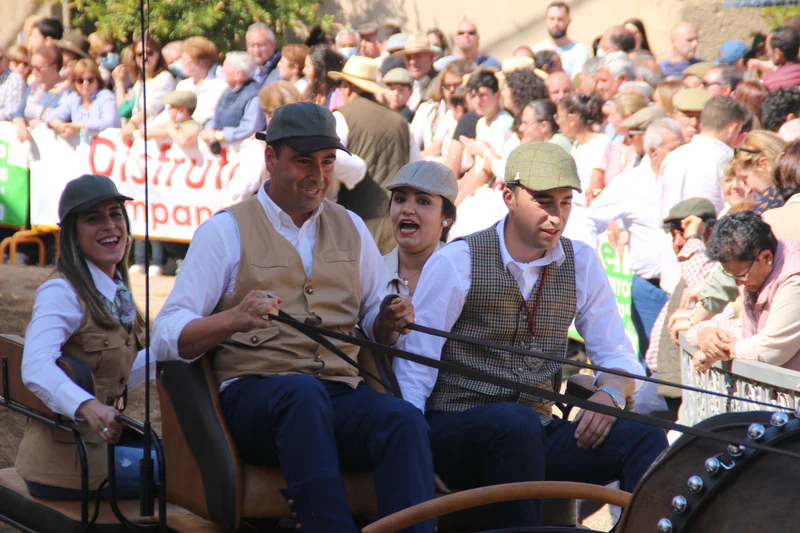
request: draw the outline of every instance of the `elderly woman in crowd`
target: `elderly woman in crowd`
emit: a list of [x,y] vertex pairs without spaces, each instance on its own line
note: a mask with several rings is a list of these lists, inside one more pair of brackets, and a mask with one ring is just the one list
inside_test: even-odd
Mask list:
[[140,37],[133,42],[133,61],[126,65],[121,65],[114,70],[112,74],[117,89],[124,91],[126,74],[134,82],[130,95],[135,99],[131,118],[122,129],[123,138],[132,139],[134,131],[140,128],[145,120],[144,89],[146,85],[146,113],[148,120],[153,118],[161,112],[165,106],[163,100],[166,95],[174,90],[176,85],[175,79],[169,70],[166,62],[161,53],[161,46],[150,35],[144,40]]
[[303,73],[308,82],[305,94],[306,100],[328,107],[332,112],[345,103],[337,92],[338,86],[337,82],[329,78],[328,73],[332,71],[341,71],[344,65],[344,60],[342,56],[334,47],[324,44],[320,44],[311,47],[306,55]]
[[48,124],[60,135],[65,138],[70,138],[79,133],[81,143],[88,144],[98,133],[107,128],[120,127],[120,119],[117,111],[115,97],[113,93],[103,87],[101,73],[96,63],[89,59],[81,59],[73,67],[74,90],[64,98]]
[[752,212],[742,212],[723,217],[716,225],[708,242],[707,254],[710,259],[720,262],[726,274],[736,281],[743,300],[741,316],[741,333],[733,329],[718,328],[703,322],[697,326],[697,345],[700,350],[693,355],[693,364],[696,372],[704,372],[716,361],[735,359],[751,359],[795,370],[800,370],[800,266],[800,242],[777,238],[768,224]]
[[425,264],[432,254],[444,245],[456,217],[455,201],[458,191],[458,184],[454,173],[450,168],[440,163],[429,161],[420,161],[403,166],[387,188],[391,191],[390,216],[394,238],[399,245],[383,257],[390,274],[389,292],[404,295],[413,294]]
[[17,136],[20,142],[30,139],[29,127],[34,127],[42,122],[47,122],[55,113],[65,95],[71,91],[69,83],[64,83],[59,73],[62,62],[61,55],[55,48],[42,48],[33,52],[31,59],[31,67],[35,81],[26,89],[22,102],[14,116],[13,121],[17,129]]
[[183,43],[181,62],[185,79],[177,83],[176,90],[193,92],[197,98],[197,105],[192,115],[193,120],[204,126],[213,116],[218,103],[223,94],[229,86],[221,78],[210,78],[209,74],[219,60],[219,53],[215,44],[207,38],[200,36],[187,38]]

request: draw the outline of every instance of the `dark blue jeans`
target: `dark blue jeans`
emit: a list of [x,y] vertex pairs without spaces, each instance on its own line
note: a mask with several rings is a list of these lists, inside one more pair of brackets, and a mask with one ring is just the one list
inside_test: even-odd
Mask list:
[[[138,499],[140,492],[140,477],[139,473],[140,461],[144,455],[141,447],[117,446],[115,450],[115,458],[116,496],[118,500]],[[34,497],[46,499],[61,500],[81,500],[81,493],[79,489],[66,488],[25,481],[29,491]],[[158,465],[155,450],[151,450],[151,456],[154,461],[154,477],[158,479]],[[102,500],[110,499],[110,490],[107,486],[100,494]],[[96,499],[97,495],[96,487],[90,487],[89,495],[91,499]]]
[[[466,489],[489,485],[525,481],[554,480],[584,482],[604,485],[619,479],[622,490],[632,491],[651,464],[667,445],[664,430],[618,419],[602,446],[595,449],[579,449],[574,434],[577,425],[561,420],[555,420],[544,428],[537,413],[531,408],[511,403],[491,403],[460,412],[429,412],[426,416],[431,429],[431,441],[436,472],[449,487],[456,489]],[[541,500],[525,500],[491,505],[491,524],[497,528],[540,526],[542,513]]]
[[[248,463],[280,468],[289,487],[283,492],[304,531],[315,533],[355,533],[357,529],[351,516],[340,471],[373,471],[380,515],[387,515],[432,498],[434,494],[432,461],[428,426],[422,414],[410,404],[400,399],[378,393],[363,383],[354,389],[346,384],[318,379],[308,375],[287,375],[283,376],[247,376],[229,385],[221,395],[223,411],[242,459]],[[424,523],[403,531],[418,533],[433,533],[433,523]]]
[[632,319],[639,341],[639,358],[643,359],[649,345],[650,334],[654,324],[663,306],[670,297],[666,292],[648,281],[638,276],[633,276],[632,285]]

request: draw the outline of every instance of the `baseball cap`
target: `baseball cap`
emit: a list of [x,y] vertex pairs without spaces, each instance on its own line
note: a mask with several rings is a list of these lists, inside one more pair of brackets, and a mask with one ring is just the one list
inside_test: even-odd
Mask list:
[[341,142],[336,132],[336,123],[332,112],[326,107],[310,102],[302,102],[284,105],[276,109],[267,126],[266,132],[256,132],[256,138],[270,143],[279,142],[284,143],[301,153],[311,153],[321,150],[335,148],[350,153]]
[[401,168],[391,183],[387,187],[388,191],[404,187],[410,187],[428,193],[442,196],[455,203],[458,193],[458,186],[456,177],[452,169],[445,165],[434,161],[419,161],[405,165]]
[[664,220],[665,224],[672,222],[684,220],[683,219],[693,215],[702,218],[712,218],[716,219],[716,210],[714,206],[708,199],[696,197],[684,200],[673,206]]
[[97,204],[110,199],[127,200],[133,200],[133,198],[120,194],[112,180],[105,176],[94,174],[86,174],[68,182],[60,197],[58,210],[59,218],[59,224],[70,214],[82,212]]
[[732,39],[727,41],[720,47],[717,59],[715,64],[728,64],[733,63],[741,59],[743,59],[748,50],[748,46],[744,41]]
[[547,142],[534,142],[521,145],[512,151],[508,158],[505,173],[507,185],[520,185],[535,191],[543,191],[568,187],[581,193],[581,186],[574,158],[562,148],[553,143]]

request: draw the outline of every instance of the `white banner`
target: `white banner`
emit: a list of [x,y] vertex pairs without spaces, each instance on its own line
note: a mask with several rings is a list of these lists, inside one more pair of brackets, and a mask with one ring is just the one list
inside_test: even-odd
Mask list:
[[[265,175],[264,144],[254,139],[248,139],[236,145],[225,146],[218,156],[211,154],[204,142],[185,149],[158,141],[149,141],[146,160],[149,195],[150,237],[172,240],[189,241],[197,227],[217,211],[241,200],[256,190]],[[122,140],[118,129],[105,130],[90,144],[77,145],[62,138],[45,126],[37,126],[32,132],[36,148],[31,156],[31,225],[54,224],[58,222],[57,206],[61,194],[67,182],[85,173],[94,173],[108,176],[115,182],[120,192],[133,198],[127,205],[132,224],[132,235],[143,236],[145,227],[145,169],[144,142],[138,139],[129,147]]]

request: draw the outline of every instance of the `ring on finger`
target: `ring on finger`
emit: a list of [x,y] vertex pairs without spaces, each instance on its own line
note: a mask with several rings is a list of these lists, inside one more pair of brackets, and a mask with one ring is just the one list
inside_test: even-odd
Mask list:
[[107,434],[109,432],[109,428],[108,427],[104,427],[102,431],[103,434]]

